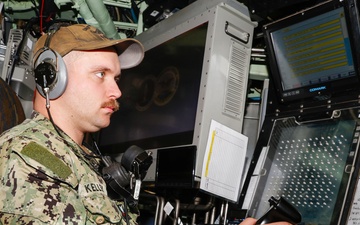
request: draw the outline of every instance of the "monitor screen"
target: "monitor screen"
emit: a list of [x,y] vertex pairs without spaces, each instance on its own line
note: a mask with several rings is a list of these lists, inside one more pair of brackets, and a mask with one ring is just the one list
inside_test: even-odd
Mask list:
[[155,183],[156,187],[170,188],[192,188],[194,185],[195,165],[196,161],[196,146],[184,146],[180,147],[159,149],[157,152],[156,175]]
[[99,144],[103,151],[110,153],[115,152],[122,152],[130,146],[134,144],[144,149],[157,149],[173,146],[188,145],[192,145],[196,117],[205,46],[207,30],[207,22],[201,25],[193,28],[146,51],[144,60],[140,65],[132,69],[122,71],[121,78],[119,85],[123,95],[119,98],[120,110],[112,116],[110,126],[101,131]]
[[351,168],[356,162],[359,123],[359,119],[354,115],[358,114],[358,109],[345,109],[338,112],[340,117],[327,120],[321,120],[300,124],[293,117],[278,119],[274,122],[271,137],[268,142],[269,149],[268,149],[265,162],[262,167],[265,172],[260,176],[249,213],[256,218],[260,218],[269,208],[268,200],[272,196],[277,197],[281,196],[289,201],[298,209],[302,216],[302,223],[307,225],[314,224],[332,225],[339,224],[341,213],[344,212],[344,207],[348,207],[349,203],[345,201],[347,192],[352,196],[352,191],[348,190],[350,182],[356,182],[351,177]]
[[268,50],[270,71],[280,98],[282,103],[293,100],[301,100],[309,98],[316,98],[334,95],[356,87],[359,83],[353,47],[353,34],[351,33],[350,20],[345,6],[334,2],[329,1],[323,4],[315,6],[265,26],[264,27]]

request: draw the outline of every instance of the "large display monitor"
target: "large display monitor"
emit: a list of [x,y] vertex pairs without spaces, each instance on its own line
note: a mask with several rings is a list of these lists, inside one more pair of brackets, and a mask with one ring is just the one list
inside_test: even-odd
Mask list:
[[359,29],[356,6],[352,6],[348,1],[340,1],[328,1],[302,11],[264,26],[264,33],[267,47],[268,59],[270,70],[270,75],[273,80],[280,103],[281,102],[328,99],[335,96],[346,95],[350,91],[359,87],[359,60],[356,54],[359,54]]
[[120,83],[122,94],[120,100],[120,110],[113,115],[111,125],[100,132],[99,146],[103,152],[112,153],[122,152],[130,146],[134,144],[144,149],[156,152],[158,149],[169,148],[176,149],[183,146],[195,146],[197,150],[195,176],[198,180],[201,175],[202,165],[211,121],[214,120],[239,132],[242,131],[243,120],[247,95],[247,86],[250,64],[252,42],[254,26],[258,25],[250,20],[249,13],[246,6],[234,0],[214,1],[201,0],[195,2],[168,18],[135,37],[143,43],[146,51],[144,60],[138,67],[122,71]]
[[266,147],[261,154],[265,157],[260,157],[258,163],[258,171],[255,171],[253,177],[256,181],[256,187],[253,191],[252,201],[248,212],[249,216],[259,218],[266,213],[270,206],[268,200],[272,197],[282,197],[295,206],[302,216],[301,224],[308,225],[320,224],[325,225],[345,224],[353,199],[358,206],[358,198],[354,196],[354,185],[358,184],[359,165],[359,137],[360,121],[359,108],[352,108],[348,109],[335,110],[332,117],[326,120],[319,120],[300,124],[294,117],[280,118],[274,121],[272,131]]

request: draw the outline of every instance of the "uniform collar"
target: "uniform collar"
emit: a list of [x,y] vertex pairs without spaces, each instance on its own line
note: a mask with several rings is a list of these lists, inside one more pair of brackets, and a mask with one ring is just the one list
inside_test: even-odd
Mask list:
[[[98,160],[99,156],[95,154],[89,149],[87,147],[78,145],[77,143],[57,126],[56,130],[55,127],[56,125],[52,123],[49,119],[40,113],[36,111],[33,111],[31,116],[32,120],[36,122],[38,124],[54,132],[54,135],[64,140],[64,144],[70,147],[75,154],[80,158],[82,159],[92,167],[95,171],[97,170],[99,165],[99,161]],[[86,148],[88,153],[89,152],[91,153],[89,154],[85,153],[87,152],[82,148]]]

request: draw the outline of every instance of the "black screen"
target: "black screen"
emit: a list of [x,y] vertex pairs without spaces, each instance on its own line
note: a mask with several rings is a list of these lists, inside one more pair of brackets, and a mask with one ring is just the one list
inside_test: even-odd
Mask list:
[[122,95],[119,100],[120,104],[120,110],[113,115],[110,126],[101,131],[99,144],[104,152],[120,152],[134,144],[144,149],[155,149],[167,147],[192,144],[193,138],[202,70],[203,63],[207,29],[207,23],[201,25],[170,39],[155,47],[146,51],[144,60],[140,65],[132,69],[122,71],[120,83],[120,88]]
[[196,146],[187,146],[185,147],[174,148],[164,149],[159,149],[157,152],[156,180],[155,185],[158,187],[168,187],[185,188],[189,188],[193,187],[195,170],[196,154]]

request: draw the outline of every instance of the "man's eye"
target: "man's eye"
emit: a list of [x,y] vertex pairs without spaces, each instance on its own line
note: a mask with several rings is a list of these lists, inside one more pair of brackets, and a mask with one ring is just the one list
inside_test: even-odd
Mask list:
[[97,76],[100,78],[102,78],[106,75],[105,74],[104,72],[97,72],[96,75]]

